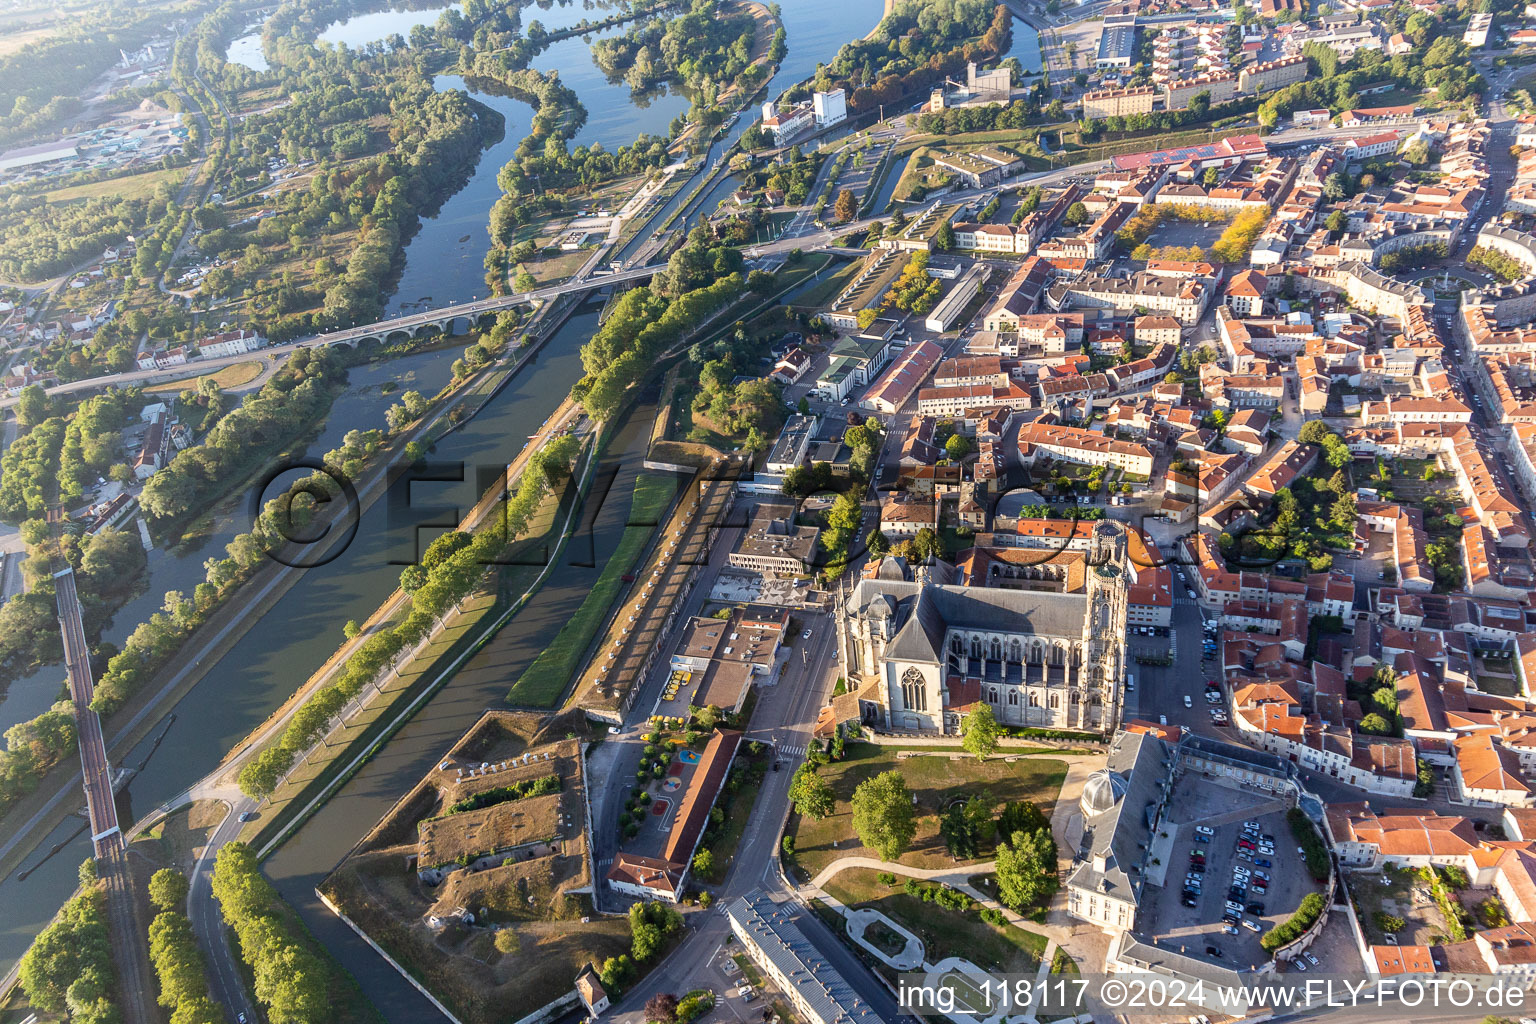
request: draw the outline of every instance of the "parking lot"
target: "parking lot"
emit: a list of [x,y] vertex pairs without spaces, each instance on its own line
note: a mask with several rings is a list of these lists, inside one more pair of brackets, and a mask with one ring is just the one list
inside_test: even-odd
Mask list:
[[[1161,888],[1148,887],[1153,896],[1137,930],[1163,944],[1199,956],[1212,946],[1223,954],[1213,958],[1229,968],[1244,969],[1267,961],[1259,936],[1294,913],[1304,895],[1317,889],[1305,870],[1285,818],[1286,806],[1281,799],[1198,774],[1183,777],[1168,804],[1170,811],[1155,842],[1156,869],[1164,872]],[[1223,917],[1237,868],[1268,875],[1262,894],[1257,874],[1250,875],[1239,902],[1244,908],[1238,919],[1253,926],[1238,925],[1232,935]],[[1274,836],[1273,853],[1253,851],[1243,858],[1237,844],[1244,838],[1244,822],[1255,822],[1258,835]],[[1205,856],[1198,894],[1185,906],[1186,874],[1191,872],[1191,855],[1194,850]],[[1247,908],[1262,903],[1262,913]],[[1257,865],[1261,859],[1271,862],[1268,868]]]

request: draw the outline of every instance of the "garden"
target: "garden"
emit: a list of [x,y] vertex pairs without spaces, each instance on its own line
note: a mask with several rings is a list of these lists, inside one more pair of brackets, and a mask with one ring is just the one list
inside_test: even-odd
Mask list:
[[810,878],[841,856],[880,855],[862,846],[855,828],[853,798],[856,786],[888,772],[897,772],[915,800],[911,837],[897,861],[918,868],[946,867],[992,855],[996,851],[990,833],[979,840],[971,857],[953,858],[946,842],[942,819],[951,807],[973,796],[984,808],[988,822],[1009,803],[1030,802],[1048,819],[1066,773],[1066,763],[1049,757],[1022,756],[1013,761],[938,753],[904,757],[899,749],[858,741],[845,744],[842,757],[821,765],[816,772],[829,794],[827,813],[819,818],[801,812],[793,816],[788,833],[796,866]]

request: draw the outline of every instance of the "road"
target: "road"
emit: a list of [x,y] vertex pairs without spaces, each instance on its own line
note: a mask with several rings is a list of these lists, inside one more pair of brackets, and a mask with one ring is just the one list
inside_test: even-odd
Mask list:
[[[795,896],[778,869],[779,836],[789,809],[788,793],[795,769],[804,759],[817,713],[829,697],[836,672],[834,628],[829,614],[800,612],[798,616],[812,635],[808,641],[795,633],[787,664],[777,684],[763,687],[745,738],[776,745],[782,769],[766,773],[748,826],[738,844],[736,857],[722,885],[715,887],[713,909],[690,912],[684,917],[690,931],[682,945],[613,1008],[614,1019],[625,1024],[644,1024],[644,1002],[658,992],[682,993],[698,987],[724,992],[726,977],[715,965],[716,954],[730,930],[723,909],[738,896],[761,888],[783,900]],[[903,1019],[890,993],[813,913],[803,912],[796,917],[800,927],[834,967],[888,1022]],[[610,772],[593,829],[599,837],[614,832],[602,823],[614,819],[622,802],[625,779],[634,777],[632,770]],[[661,677],[650,681],[630,717],[639,725],[649,713]],[[719,565],[712,559],[710,571],[696,588],[689,611],[696,611]],[[733,995],[726,1002],[732,1011],[745,1010]],[[723,537],[716,552],[730,550]],[[642,731],[631,726],[625,736]]]

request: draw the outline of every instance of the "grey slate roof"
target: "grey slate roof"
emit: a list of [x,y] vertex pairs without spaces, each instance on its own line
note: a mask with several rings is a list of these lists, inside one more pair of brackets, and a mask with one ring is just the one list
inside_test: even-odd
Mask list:
[[[1144,876],[1144,861],[1148,854],[1153,828],[1165,796],[1164,788],[1171,776],[1172,751],[1162,739],[1152,733],[1117,733],[1105,767],[1121,776],[1126,782],[1125,794],[1110,808],[1084,821],[1087,850],[1084,857],[1067,878],[1070,885],[1138,904]],[[1102,871],[1094,865],[1102,859]]]
[[880,1018],[804,936],[786,909],[776,904],[760,889],[734,900],[727,912],[733,923],[749,936],[784,977],[789,978],[802,999],[825,1024],[883,1024]]
[[895,606],[893,634],[885,657],[896,660],[936,664],[943,660],[943,640],[948,628],[1080,638],[1087,613],[1087,595],[999,589],[881,579],[860,580],[848,604],[856,613],[876,619],[889,613],[879,605]]

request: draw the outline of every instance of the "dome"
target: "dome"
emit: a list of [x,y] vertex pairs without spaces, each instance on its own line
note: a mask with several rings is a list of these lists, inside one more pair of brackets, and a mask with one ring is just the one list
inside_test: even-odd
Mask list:
[[1085,816],[1093,817],[1113,808],[1127,790],[1127,782],[1122,775],[1105,769],[1101,769],[1092,773],[1085,782],[1080,799],[1080,808]]

